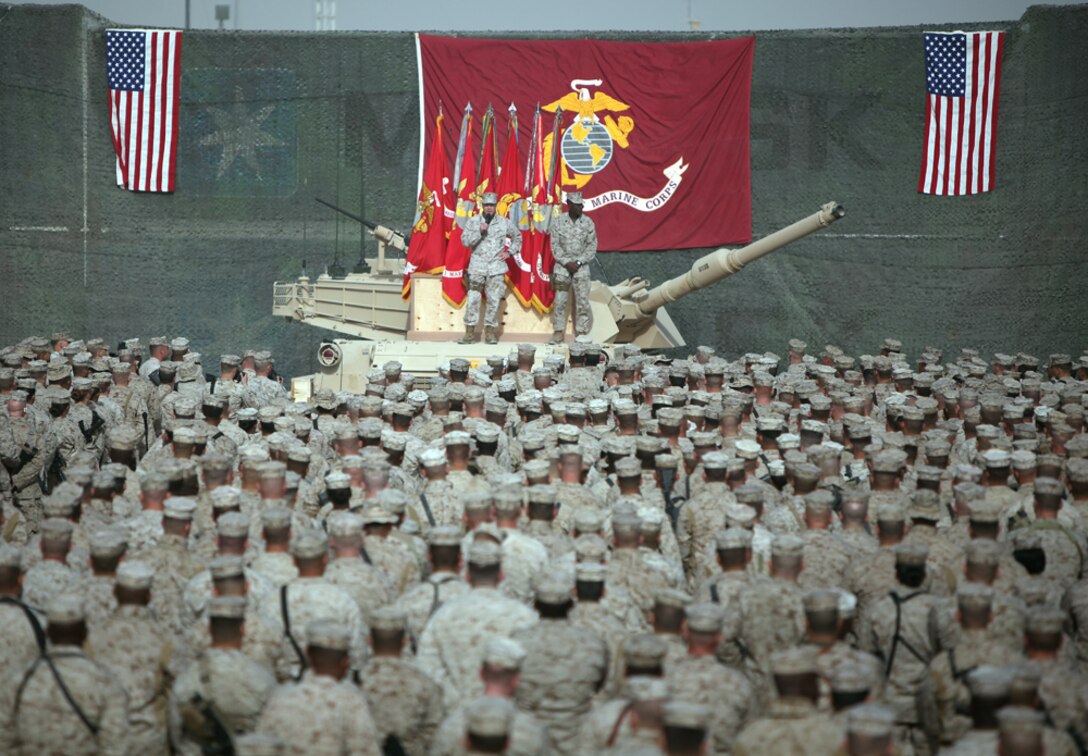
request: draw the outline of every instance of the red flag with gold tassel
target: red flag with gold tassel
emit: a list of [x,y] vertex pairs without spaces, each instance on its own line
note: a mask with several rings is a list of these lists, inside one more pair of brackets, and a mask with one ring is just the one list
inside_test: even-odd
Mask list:
[[477,210],[476,173],[472,147],[473,118],[471,104],[466,106],[462,123],[458,155],[458,164],[455,168],[455,190],[457,195],[455,216],[446,251],[445,266],[442,276],[442,293],[445,300],[455,307],[462,307],[467,297],[467,293],[464,281],[464,272],[471,254],[461,241],[464,224]]
[[509,258],[507,280],[513,293],[524,307],[530,307],[532,300],[532,269],[527,262],[525,255],[525,240],[524,235],[530,224],[526,206],[523,175],[518,152],[517,133],[517,114],[515,106],[511,103],[508,137],[500,173],[497,178],[496,189],[499,199],[497,212],[507,217],[515,223],[523,234],[523,246],[521,255]]
[[[552,150],[550,166],[545,166],[546,155],[542,143],[543,125],[538,107],[537,117],[538,122],[534,130],[538,136],[534,151],[534,162],[533,215],[533,241],[535,264],[533,283],[533,305],[541,314],[551,312],[555,296],[550,279],[554,262],[550,232],[553,216],[562,209],[555,197],[558,186],[555,180],[556,170],[556,152]],[[556,144],[560,133],[563,110],[559,107],[554,118],[551,144]]]
[[410,292],[412,273],[435,273],[443,270],[450,227],[454,212],[449,184],[448,168],[443,141],[443,126],[444,116],[440,109],[435,122],[435,130],[417,201],[417,211],[406,256],[405,272],[402,287],[402,298],[408,299]]

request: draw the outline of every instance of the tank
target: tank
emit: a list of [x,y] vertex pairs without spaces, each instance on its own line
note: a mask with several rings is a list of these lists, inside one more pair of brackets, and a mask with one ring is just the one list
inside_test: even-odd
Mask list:
[[[317,351],[320,372],[292,379],[292,392],[297,401],[306,401],[316,389],[327,387],[337,391],[364,392],[370,366],[394,359],[402,363],[404,370],[425,379],[437,375],[437,366],[455,357],[467,358],[474,366],[495,354],[506,354],[514,343],[537,342],[537,361],[554,352],[565,354],[567,346],[546,344],[552,333],[550,316],[522,306],[511,293],[500,308],[499,345],[455,343],[463,333],[462,312],[441,298],[441,275],[413,275],[411,297],[402,300],[404,257],[386,257],[389,248],[404,253],[407,240],[403,234],[340,210],[364,224],[368,234],[377,241],[378,257],[365,259],[371,271],[339,275],[301,276],[295,281],[273,283],[273,315],[349,336],[321,342]],[[759,258],[834,223],[846,214],[843,206],[829,201],[813,214],[739,249],[720,248],[696,260],[688,271],[656,286],[644,278],[632,277],[612,285],[593,280],[590,295],[593,320],[591,339],[607,348],[620,344],[634,344],[648,351],[686,346],[686,342],[664,307],[682,297],[728,278]],[[567,341],[574,339],[568,322]]]

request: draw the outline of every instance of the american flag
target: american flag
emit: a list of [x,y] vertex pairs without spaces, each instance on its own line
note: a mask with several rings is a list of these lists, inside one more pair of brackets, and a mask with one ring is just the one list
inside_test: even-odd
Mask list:
[[994,163],[999,87],[1004,36],[1003,32],[924,33],[927,96],[924,149],[918,189],[922,193],[940,195],[965,195],[990,191],[994,184]]
[[181,41],[181,31],[115,29],[106,31],[107,59],[111,127],[116,158],[116,177],[118,185],[133,191],[174,192],[177,154]]

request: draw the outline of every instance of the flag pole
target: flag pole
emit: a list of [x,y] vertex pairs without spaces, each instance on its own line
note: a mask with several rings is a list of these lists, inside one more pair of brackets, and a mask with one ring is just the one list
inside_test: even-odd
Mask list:
[[476,165],[476,174],[474,187],[478,187],[480,183],[480,173],[484,157],[487,147],[489,128],[493,130],[493,125],[494,113],[492,105],[489,103],[481,124],[481,147],[480,158]]
[[[552,191],[556,183],[556,171],[559,165],[558,160],[560,143],[559,138],[563,112],[562,106],[557,106],[554,120],[552,138],[552,153],[550,161],[550,171],[545,196],[550,204],[552,197]],[[550,233],[550,226],[554,213],[549,212],[545,228],[545,233]]]
[[[464,113],[462,121],[455,167],[453,186],[454,191],[459,193],[460,181],[460,177],[466,148],[467,128],[472,111],[471,103],[467,103],[465,107]],[[468,145],[468,149],[471,149],[471,145]]]

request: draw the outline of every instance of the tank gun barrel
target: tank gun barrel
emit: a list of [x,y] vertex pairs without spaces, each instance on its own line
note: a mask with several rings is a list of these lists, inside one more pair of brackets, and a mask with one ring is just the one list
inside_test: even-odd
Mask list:
[[314,197],[317,202],[362,224],[374,238],[386,245],[401,251],[406,250],[408,238],[405,234],[396,230],[370,221],[361,216],[339,207],[318,197]]
[[807,235],[830,225],[845,215],[845,208],[833,201],[825,204],[816,213],[738,249],[721,248],[698,259],[687,272],[655,287],[635,302],[638,313],[644,317],[653,317],[656,310],[692,292],[706,287],[739,271],[755,260]]

